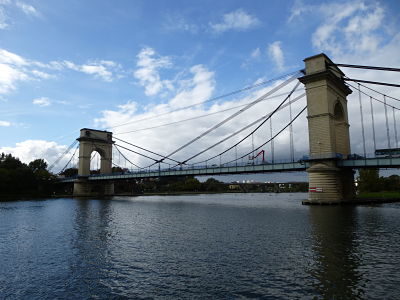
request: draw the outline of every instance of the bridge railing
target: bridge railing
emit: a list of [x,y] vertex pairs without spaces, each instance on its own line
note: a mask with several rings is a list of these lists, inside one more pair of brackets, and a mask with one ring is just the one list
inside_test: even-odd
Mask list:
[[[153,174],[159,172],[163,173],[180,171],[203,170],[214,170],[226,168],[239,168],[252,166],[273,165],[271,166],[283,164],[298,163],[303,164],[309,161],[328,158],[325,156],[311,156],[311,159],[307,154],[293,160],[285,159],[275,159],[274,162],[268,161],[244,161],[219,164],[193,164],[173,167],[163,168],[144,169],[132,170],[124,172],[119,172],[107,174],[93,174],[84,177],[100,177],[124,175],[135,174],[140,175]],[[387,163],[382,164],[382,160],[390,158],[391,159],[396,157],[384,157],[375,155],[375,153],[368,153],[366,156],[354,153],[349,155],[345,159],[341,156],[335,153],[329,155],[329,158],[338,160],[341,166],[374,166],[387,165]],[[79,178],[79,176],[60,178],[60,180],[70,180]],[[395,164],[400,158],[398,156]],[[369,161],[364,163],[360,161]],[[373,163],[375,159],[377,163]]]
[[261,160],[254,160],[250,161],[246,160],[234,162],[218,164],[213,163],[205,164],[191,164],[179,166],[163,168],[160,169],[156,168],[148,169],[150,168],[142,169],[131,170],[124,172],[118,172],[106,174],[92,174],[88,176],[78,176],[78,175],[66,178],[59,178],[62,179],[69,180],[76,179],[80,177],[103,177],[112,175],[119,176],[117,175],[138,174],[147,174],[157,172],[172,172],[182,170],[190,171],[191,170],[202,170],[213,169],[239,167],[255,166],[284,164],[293,163],[302,163],[305,156],[304,155],[298,157],[293,161],[289,159],[274,159],[274,161],[268,160],[263,161]]

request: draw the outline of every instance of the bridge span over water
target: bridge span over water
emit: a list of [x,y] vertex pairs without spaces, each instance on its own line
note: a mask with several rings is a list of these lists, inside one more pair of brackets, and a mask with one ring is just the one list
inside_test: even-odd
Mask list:
[[[279,172],[306,171],[309,177],[309,203],[339,203],[351,200],[354,196],[354,170],[365,168],[400,168],[400,155],[367,157],[361,96],[368,89],[376,91],[368,87],[361,91],[360,82],[377,84],[377,82],[349,79],[338,67],[352,67],[352,65],[335,64],[323,53],[305,59],[305,69],[294,73],[287,79],[279,82],[266,93],[247,104],[231,115],[211,127],[167,155],[163,155],[115,137],[112,132],[83,128],[77,141],[79,145],[78,177],[74,178],[62,178],[61,182],[74,182],[74,196],[91,196],[102,182],[103,194],[111,196],[114,192],[114,181],[123,180],[173,176],[205,176],[237,174]],[[177,159],[176,153],[189,146],[256,105],[291,83],[297,83],[279,105],[270,112],[213,144],[183,160]],[[347,95],[358,90],[362,130],[363,153],[355,156],[350,149],[349,119]],[[293,143],[293,123],[305,110],[307,113],[309,152],[303,159],[295,159]],[[369,95],[373,134],[373,144],[376,152],[376,133],[381,136],[385,131],[375,127],[372,100],[383,104],[386,120],[386,132],[389,150],[395,148],[390,140],[388,116],[388,109],[393,111],[395,146],[398,147],[396,113],[400,109],[387,103],[389,96],[382,94],[383,101]],[[269,143],[273,156],[273,141],[285,130],[289,131],[290,138],[287,147],[290,151],[290,158],[283,163],[273,159],[266,163],[263,147]],[[230,138],[243,132],[249,128],[253,130],[233,145],[216,155],[207,157],[201,161],[193,163],[194,158],[203,157],[210,150],[219,145],[225,145]],[[113,146],[130,163],[136,167],[136,171],[113,173]],[[289,120],[286,126],[272,134],[272,116],[287,107]],[[132,162],[120,152],[120,148],[153,160],[149,166],[141,167]],[[266,121],[270,121],[270,137],[260,145],[254,145],[253,136]],[[99,174],[93,175],[90,170],[92,152],[98,152],[101,158]],[[238,154],[237,146],[245,140],[253,142],[251,152]],[[292,114],[292,104],[302,98],[306,96],[306,104],[296,115]],[[295,98],[293,94],[302,82],[306,92]],[[358,89],[351,85],[347,81],[357,81]],[[227,161],[222,161],[222,157],[227,158],[227,153],[231,153]],[[263,157],[261,163],[258,159],[261,153]],[[371,69],[375,67],[357,66]],[[243,159],[252,161],[243,163]],[[134,147],[129,149],[127,145]]]
[[[174,176],[209,176],[243,174],[265,173],[278,172],[287,172],[306,171],[310,165],[310,161],[304,161],[302,162],[286,162],[270,164],[265,164],[225,166],[184,167],[181,169],[166,169],[121,173],[99,174],[95,174],[84,177],[90,181],[140,179]],[[387,157],[385,158],[376,158],[354,159],[338,160],[337,164],[339,167],[352,169],[373,168],[400,168],[400,157],[393,158]],[[78,177],[61,178],[60,182],[74,182]]]

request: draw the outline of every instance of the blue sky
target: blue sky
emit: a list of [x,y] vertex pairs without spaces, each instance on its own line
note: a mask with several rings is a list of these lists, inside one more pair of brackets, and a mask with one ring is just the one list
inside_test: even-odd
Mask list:
[[[301,69],[305,57],[324,52],[336,62],[400,67],[400,1],[99,1],[27,1],[0,0],[0,151],[10,152],[27,162],[40,156],[51,162],[78,136],[80,127],[103,129],[149,117],[187,105],[200,102],[216,96]],[[143,122],[135,122],[112,130],[121,137],[164,154],[180,146],[192,136],[203,131],[234,111],[178,125],[132,133],[122,133],[197,116],[247,103],[270,87],[264,86],[259,90],[239,95]],[[248,120],[273,110],[275,101],[255,109],[213,135],[213,141],[247,124]],[[399,75],[345,70],[346,74],[359,78],[399,82]],[[306,120],[302,121],[296,128],[295,146],[297,155],[307,152]],[[180,159],[210,144],[210,140],[202,141],[176,156]],[[276,145],[278,153],[287,146],[288,133]],[[276,128],[287,122],[286,112],[275,121]],[[360,146],[359,134],[354,133],[353,149],[357,150]],[[355,117],[354,121],[350,120],[354,132],[359,129],[359,120]],[[399,96],[397,89],[383,90]],[[130,156],[135,161],[145,164],[139,157]],[[265,136],[256,137],[256,141],[265,140]],[[357,105],[348,107],[356,113]],[[294,109],[298,109],[303,105],[299,104]]]

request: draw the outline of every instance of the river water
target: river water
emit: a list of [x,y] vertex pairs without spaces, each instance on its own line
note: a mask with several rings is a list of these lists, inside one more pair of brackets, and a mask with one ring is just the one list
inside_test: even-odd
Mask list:
[[211,195],[116,197],[110,200],[51,199],[0,203],[0,299],[175,299],[179,298],[204,299],[400,299],[400,203],[368,206],[302,206],[301,201],[307,194],[217,194]]

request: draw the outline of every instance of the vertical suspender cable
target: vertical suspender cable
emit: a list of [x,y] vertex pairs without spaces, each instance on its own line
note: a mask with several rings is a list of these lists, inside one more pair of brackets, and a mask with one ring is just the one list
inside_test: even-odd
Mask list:
[[358,82],[359,99],[360,114],[361,118],[362,133],[363,145],[363,152],[365,158],[366,156],[366,152],[365,137],[364,126],[363,113],[361,97],[361,90],[360,85]]
[[252,145],[252,158],[254,164],[254,158],[255,160],[254,153],[254,134],[251,135]]
[[392,107],[393,113],[394,130],[395,138],[396,148],[398,148],[398,144],[397,129],[396,120],[395,113],[395,109],[396,108]]
[[237,146],[235,146],[235,162],[237,168]]
[[386,126],[387,135],[388,149],[391,149],[390,134],[389,126],[388,121],[387,108],[386,99],[386,95],[384,95],[384,108],[385,112]]
[[372,98],[370,95],[370,102],[371,112],[372,124],[373,138],[374,148],[374,152],[376,149],[376,141],[375,132],[374,115],[372,100]]
[[290,137],[290,153],[291,161],[294,162],[294,151],[293,134],[292,117],[292,109],[290,95],[289,97],[289,105],[290,123],[291,123],[289,127]]
[[273,135],[272,124],[272,117],[270,117],[270,129],[271,145],[271,155],[272,163],[274,163],[274,140],[272,139]]

